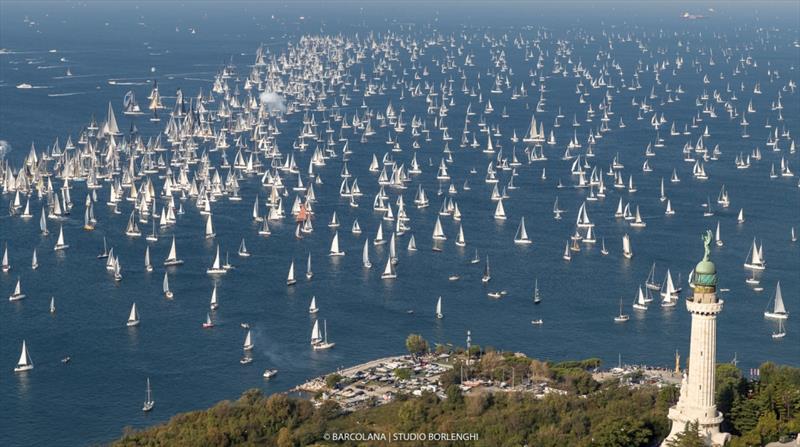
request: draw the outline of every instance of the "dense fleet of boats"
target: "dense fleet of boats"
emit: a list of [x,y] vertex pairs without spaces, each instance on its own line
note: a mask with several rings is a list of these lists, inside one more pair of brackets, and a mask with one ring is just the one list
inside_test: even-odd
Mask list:
[[[253,237],[274,237],[270,224],[290,222],[296,239],[311,237],[326,225],[330,231],[329,257],[351,259],[344,247],[361,247],[361,265],[368,270],[377,264],[381,280],[392,281],[402,274],[401,251],[417,252],[423,218],[433,226],[429,245],[435,253],[469,245],[462,221],[481,221],[486,231],[510,218],[517,226],[510,244],[537,249],[537,229],[516,210],[514,193],[525,188],[525,180],[559,175],[551,213],[564,229],[564,263],[599,245],[601,256],[617,255],[633,263],[637,239],[661,219],[675,219],[682,213],[701,213],[715,229],[716,245],[723,246],[723,223],[718,211],[732,207],[736,197],[723,185],[714,202],[705,192],[695,205],[671,200],[668,189],[680,186],[679,170],[698,190],[726,159],[711,133],[719,113],[741,122],[743,142],[748,142],[756,120],[766,119],[763,147],[735,155],[736,169],[746,169],[771,156],[769,178],[796,183],[790,163],[795,158],[795,142],[784,122],[781,99],[795,94],[796,85],[770,70],[770,92],[737,77],[742,71],[756,71],[758,62],[748,54],[725,54],[731,70],[716,80],[703,76],[703,93],[692,99],[674,78],[678,72],[702,73],[719,55],[701,50],[690,56],[661,49],[650,63],[640,61],[625,69],[604,49],[590,66],[574,55],[574,44],[541,31],[535,40],[516,36],[490,37],[489,61],[477,62],[472,36],[436,35],[425,41],[393,34],[361,38],[307,36],[279,55],[260,47],[252,64],[241,67],[225,63],[208,89],[190,96],[179,89],[170,105],[154,80],[146,102],[139,103],[133,90],[124,95],[122,111],[131,123],[128,132],[121,129],[111,102],[101,123],[93,119],[78,133],[40,149],[32,145],[21,165],[0,161],[0,186],[11,216],[27,221],[46,238],[58,226],[54,251],[66,252],[76,227],[63,224],[83,218],[83,231],[103,228],[114,242],[118,236],[140,241],[144,272],[155,272],[151,249],[160,239],[169,238],[169,252],[163,260],[163,295],[175,300],[169,279],[182,271],[176,235],[182,222],[197,213],[202,221],[202,238],[216,246],[205,272],[219,282],[235,269],[215,230],[216,209],[222,201],[249,201],[244,218],[255,223],[252,234],[243,235],[235,253],[243,262],[251,256],[246,240]],[[611,132],[624,132],[628,126],[615,113],[625,107],[652,132],[641,154],[644,161],[626,168],[618,152],[606,168],[595,160],[598,153],[612,156],[601,140]],[[657,273],[654,263],[647,278],[634,292],[632,310],[646,313],[658,297],[661,309],[675,308],[680,299],[683,277]],[[38,268],[37,251],[16,246],[12,237],[4,236],[2,275],[18,275],[9,301],[25,300],[23,253],[32,253],[30,268]],[[334,348],[316,295],[310,298],[310,350],[322,351]],[[581,113],[566,117],[549,102],[550,85],[571,78]],[[744,260],[748,285],[756,287],[766,266],[764,246],[756,235]],[[779,283],[764,317],[780,321],[774,337],[781,338],[788,315]],[[123,281],[122,261],[104,239],[100,259],[117,283]],[[669,150],[679,151],[686,168],[670,167],[657,179],[659,155]],[[212,330],[222,302],[215,284],[202,328]],[[527,129],[513,129],[507,123],[508,107],[524,103]],[[527,73],[514,72],[500,46],[517,49],[530,67]],[[476,251],[469,264],[482,264],[481,283],[488,288],[493,282],[489,256]],[[286,287],[296,286],[304,264],[293,257],[280,262],[288,267]],[[347,210],[371,203],[373,220],[344,222]],[[340,204],[319,202],[317,195],[327,183],[339,184]],[[125,228],[109,228],[96,207],[128,216]],[[256,340],[248,323],[240,363],[251,364]],[[624,224],[621,236],[610,239],[597,228],[597,219]],[[605,40],[634,45],[646,52],[648,42],[616,32]],[[666,118],[676,100],[695,104],[692,114]],[[750,97],[773,94],[772,109],[758,114]],[[31,371],[33,365],[25,339],[15,372]],[[133,301],[126,324],[132,330],[147,330]],[[487,205],[484,217],[458,199],[467,193]],[[141,134],[134,120],[141,116],[162,129],[154,135]],[[470,151],[483,164],[467,171],[455,161]],[[575,210],[562,208],[567,187],[582,195]],[[593,204],[606,198],[618,204],[613,214],[603,215]],[[443,296],[431,296],[431,308],[436,319],[444,319]],[[639,186],[658,183],[658,195],[651,198],[636,196]],[[303,253],[306,281],[313,280],[312,253]],[[371,259],[370,246],[386,246],[386,259]],[[255,196],[241,193],[245,181],[262,187]],[[441,57],[424,58],[425,48],[444,47]],[[621,298],[615,323],[629,321]],[[154,407],[149,377],[144,412]],[[486,289],[488,298],[507,297],[507,290]],[[542,303],[538,280],[534,281],[533,304]],[[434,193],[424,181],[427,172],[439,184]],[[745,224],[744,209],[739,207],[736,225]],[[433,206],[433,200],[442,202],[437,211],[415,212]],[[467,105],[463,114],[455,117],[456,104]],[[785,229],[793,243],[797,239],[793,227]],[[269,367],[262,376],[272,378],[278,371]],[[124,272],[136,281],[137,267]],[[410,103],[426,106],[413,114]],[[363,230],[373,236],[357,242]],[[536,253],[556,260],[558,253]],[[617,98],[630,97],[627,107]]]

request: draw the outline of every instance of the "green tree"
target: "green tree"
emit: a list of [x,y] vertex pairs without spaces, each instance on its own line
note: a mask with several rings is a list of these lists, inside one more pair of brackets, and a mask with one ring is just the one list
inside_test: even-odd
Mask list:
[[653,433],[650,429],[646,427],[644,421],[635,419],[631,416],[620,420],[619,419],[609,420],[592,430],[593,432],[594,445],[602,447],[634,447],[647,445],[650,443]]
[[698,421],[687,423],[685,430],[679,433],[671,440],[667,441],[666,446],[669,447],[705,447],[705,443],[700,434]]
[[412,356],[416,357],[420,355],[425,354],[428,350],[428,343],[421,335],[417,334],[410,334],[407,338],[405,344],[408,351]]
[[333,373],[326,376],[325,381],[326,386],[331,389],[335,388],[338,383],[342,380],[342,376],[337,373]]
[[411,378],[411,370],[407,368],[396,368],[393,372],[394,376],[398,379],[403,380],[407,380]]

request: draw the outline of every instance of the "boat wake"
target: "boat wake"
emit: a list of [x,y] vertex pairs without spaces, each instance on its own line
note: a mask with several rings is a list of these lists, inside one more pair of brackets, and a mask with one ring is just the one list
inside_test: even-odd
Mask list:
[[89,93],[90,92],[68,92],[66,93],[52,93],[48,94],[48,97],[65,97],[70,96],[81,95]]

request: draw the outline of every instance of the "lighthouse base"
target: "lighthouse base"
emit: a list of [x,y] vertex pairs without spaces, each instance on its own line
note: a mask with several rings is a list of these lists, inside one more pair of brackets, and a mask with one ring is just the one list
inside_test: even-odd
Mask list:
[[705,409],[682,406],[679,401],[678,404],[669,410],[668,416],[672,423],[671,431],[667,438],[661,443],[661,447],[667,447],[667,441],[674,439],[676,435],[684,431],[689,423],[697,422],[700,434],[707,446],[724,446],[730,439],[731,435],[720,431],[720,425],[723,420],[723,416],[721,412],[716,411],[715,407]]

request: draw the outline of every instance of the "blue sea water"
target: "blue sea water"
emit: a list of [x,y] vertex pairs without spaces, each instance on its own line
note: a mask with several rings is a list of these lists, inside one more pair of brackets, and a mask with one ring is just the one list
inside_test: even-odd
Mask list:
[[[636,290],[656,262],[660,282],[667,268],[684,277],[703,255],[699,234],[720,222],[725,246],[712,248],[725,303],[718,322],[718,361],[729,361],[735,354],[745,371],[766,361],[800,365],[800,340],[793,317],[786,324],[787,338],[773,342],[771,334],[777,327],[762,314],[780,279],[788,312],[800,312],[800,244],[789,242],[790,227],[800,227],[798,178],[768,178],[771,163],[778,164],[782,155],[798,171],[798,155],[768,150],[765,121],[799,134],[797,93],[782,92],[784,122],[768,111],[778,92],[798,71],[796,5],[778,5],[775,12],[722,12],[706,21],[681,22],[677,10],[539,10],[510,5],[505,13],[474,8],[461,14],[438,10],[425,13],[399,12],[394,20],[383,20],[385,9],[336,8],[311,4],[258,6],[249,2],[230,8],[169,4],[163,10],[153,5],[0,4],[0,46],[13,53],[0,55],[0,137],[14,148],[6,155],[17,169],[33,143],[40,152],[57,139],[75,138],[94,113],[99,121],[111,100],[122,130],[132,122],[120,112],[126,90],[134,90],[142,103],[156,78],[167,105],[180,87],[189,96],[209,91],[214,76],[230,60],[245,74],[260,44],[278,54],[304,34],[341,34],[362,39],[369,33],[401,32],[421,42],[439,34],[453,37],[476,57],[469,71],[471,87],[480,71],[484,99],[491,97],[495,112],[487,120],[500,123],[506,155],[512,130],[525,133],[539,93],[530,87],[527,100],[510,101],[510,94],[490,95],[489,36],[508,38],[505,49],[516,87],[536,67],[511,43],[516,36],[537,37],[548,52],[545,73],[559,38],[573,43],[572,60],[592,68],[611,36],[631,34],[632,42],[613,37],[613,57],[624,69],[628,83],[636,62],[674,61],[677,48],[686,48],[685,68],[663,80],[686,91],[679,102],[658,105],[662,98],[648,100],[682,129],[697,111],[694,98],[743,83],[746,91],[737,91],[740,113],[751,98],[758,113],[749,116],[751,138],[742,140],[738,119],[731,120],[718,104],[719,118],[702,122],[691,136],[668,136],[668,127],[661,130],[667,144],[651,162],[655,170],[641,173],[645,146],[655,138],[648,119],[638,121],[630,100],[647,96],[654,81],[651,71],[642,74],[643,90],[614,92],[612,130],[596,145],[593,163],[605,171],[617,153],[639,190],[632,194],[609,187],[608,198],[587,205],[598,237],[604,237],[611,254],[584,245],[568,264],[560,259],[564,244],[574,230],[575,213],[588,192],[580,189],[555,189],[559,178],[571,186],[570,161],[560,160],[573,131],[574,113],[582,124],[576,132],[585,145],[587,104],[579,104],[573,77],[549,77],[546,112],[536,114],[550,132],[559,105],[566,118],[554,129],[559,145],[545,148],[549,161],[523,165],[505,206],[509,219],[501,223],[492,218],[491,186],[482,181],[490,157],[474,149],[457,147],[466,107],[484,107],[460,93],[461,80],[456,78],[456,101],[448,116],[455,162],[450,166],[468,246],[460,249],[453,244],[459,226],[449,218],[442,220],[449,239],[442,253],[431,252],[431,235],[442,198],[437,196],[436,167],[445,148],[438,132],[416,152],[424,171],[403,195],[408,205],[421,182],[431,199],[431,208],[407,208],[419,251],[405,251],[408,236],[399,239],[398,280],[384,281],[379,278],[387,247],[370,247],[374,268],[360,266],[364,238],[373,238],[380,216],[368,206],[378,189],[375,176],[367,170],[373,152],[380,158],[388,149],[385,128],[364,145],[351,138],[354,154],[348,163],[364,194],[359,208],[338,197],[341,160],[329,160],[316,187],[315,232],[301,241],[294,238],[291,221],[270,224],[273,235],[263,239],[249,215],[257,193],[263,204],[266,190],[255,176],[242,182],[243,201],[214,203],[215,240],[202,239],[204,220],[190,201],[184,203],[186,214],[150,248],[155,272],[146,273],[143,268],[145,239],[123,235],[131,203],[117,216],[105,205],[107,186],[95,209],[100,224],[95,232],[82,231],[84,184],[74,184],[72,217],[63,223],[69,250],[53,253],[58,223],[49,221],[51,236],[41,237],[36,220],[8,216],[9,194],[0,201],[0,243],[8,243],[13,271],[0,275],[0,292],[10,294],[19,276],[28,299],[0,304],[0,436],[4,445],[82,445],[110,441],[126,426],[142,427],[234,397],[249,388],[282,392],[307,379],[338,368],[403,351],[408,333],[420,333],[431,342],[462,345],[470,329],[473,342],[552,360],[601,357],[607,366],[617,362],[671,366],[676,349],[685,357],[688,351],[690,320],[682,302],[671,311],[654,304],[645,314],[629,310]],[[231,257],[236,269],[217,280],[221,306],[213,330],[202,330],[214,279],[205,273],[219,242],[223,251],[236,252],[240,239],[245,237],[253,257]],[[706,165],[710,180],[694,181],[680,148],[696,140],[707,123],[711,134],[705,144],[721,147],[721,160]],[[763,242],[768,269],[760,277],[765,288],[760,294],[743,282],[749,273],[741,266],[754,237]],[[313,319],[306,310],[313,294],[337,347],[315,353],[308,344]],[[381,111],[389,100],[405,108],[404,118],[427,114],[424,97],[402,99],[386,80],[387,94],[366,99],[366,104]],[[161,293],[162,265],[173,234],[184,266],[168,270],[175,299],[166,301]],[[639,231],[612,217],[620,196],[640,206],[648,227]],[[116,285],[97,256],[104,236],[122,261],[124,280]],[[442,61],[445,51],[433,44],[417,63],[429,66],[430,82],[437,85],[455,74],[442,75],[432,60]],[[677,168],[682,183],[665,185],[677,215],[664,217],[658,182]],[[342,259],[326,257],[333,232],[326,224],[335,209],[341,224]],[[239,322],[250,322],[255,340],[254,364],[239,365],[244,334]],[[484,288],[479,281],[482,265],[467,265],[476,248],[491,259],[493,280]],[[290,116],[278,144],[286,154],[302,124],[301,113]],[[733,157],[759,145],[765,158],[747,170],[736,170]],[[36,369],[26,374],[13,374],[22,339],[26,340]],[[520,217],[524,216],[532,246],[517,246],[512,242]],[[152,413],[142,413],[145,379],[152,381],[156,406]],[[403,151],[395,159],[409,164],[413,152],[408,129],[399,139]],[[124,326],[132,301],[137,303],[142,323],[136,330]],[[140,117],[135,123],[143,135],[156,135],[165,122],[155,125]],[[289,263],[295,258],[300,271],[298,285],[284,285]],[[621,235],[630,233],[635,255],[631,261],[621,255]],[[613,324],[621,297],[632,320],[625,324]],[[720,210],[713,202],[723,184],[733,203]],[[309,251],[313,259],[315,278],[306,282],[302,267]],[[759,62],[730,77],[741,55]],[[562,222],[552,218],[555,196],[567,211]],[[704,219],[701,206],[710,196],[718,214]],[[539,24],[514,15],[513,8],[521,8],[520,17],[549,11]],[[538,279],[543,302],[532,305],[533,280]],[[436,297],[443,296],[444,320],[434,318]],[[487,298],[486,291],[505,289],[509,294],[498,301]],[[38,248],[40,269],[29,270],[31,250]],[[597,107],[603,90],[591,90],[587,101]],[[313,151],[295,154],[303,171]],[[280,370],[268,383],[260,375],[266,367]],[[359,237],[348,232],[355,217],[364,231]],[[352,93],[351,117],[363,98]],[[736,224],[736,213],[744,207],[746,223]],[[57,313],[48,313],[49,298],[55,296]],[[753,83],[760,81],[763,95],[752,95]],[[16,89],[21,82],[48,88]],[[460,191],[460,185],[469,178],[472,191]],[[64,367],[59,360],[68,354],[73,362]],[[41,203],[31,199],[37,218]],[[547,168],[547,180],[541,180],[541,168]],[[621,116],[627,128],[615,126]]]

